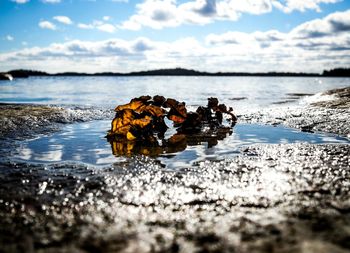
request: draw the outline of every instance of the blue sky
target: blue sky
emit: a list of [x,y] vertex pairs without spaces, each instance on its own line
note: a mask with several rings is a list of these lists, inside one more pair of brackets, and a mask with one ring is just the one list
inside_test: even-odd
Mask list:
[[18,68],[26,68],[42,70],[50,72],[71,71],[83,71],[90,72],[113,71],[124,72],[148,69],[182,67],[208,71],[299,71],[320,72],[324,69],[350,66],[350,1],[346,0],[183,0],[148,0],[142,1],[110,0],[0,0],[0,72]]

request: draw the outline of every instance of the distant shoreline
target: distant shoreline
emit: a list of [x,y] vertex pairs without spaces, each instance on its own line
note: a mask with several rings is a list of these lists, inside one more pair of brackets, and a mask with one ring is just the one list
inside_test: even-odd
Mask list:
[[322,74],[314,73],[306,73],[298,72],[300,73],[290,72],[258,72],[254,73],[248,72],[206,72],[198,71],[190,69],[178,68],[172,69],[162,69],[145,71],[131,72],[127,73],[113,72],[85,73],[75,72],[49,73],[41,71],[31,70],[12,70],[4,73],[0,73],[0,77],[3,77],[4,81],[9,74],[14,78],[26,78],[32,76],[122,76],[165,76],[231,76],[245,76],[288,77],[350,77],[350,68],[340,68],[329,70],[330,71],[325,70]]

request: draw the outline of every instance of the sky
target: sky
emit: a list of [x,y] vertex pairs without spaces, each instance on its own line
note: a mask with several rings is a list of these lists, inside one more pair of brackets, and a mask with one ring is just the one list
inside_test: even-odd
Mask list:
[[341,67],[350,67],[350,0],[0,0],[0,72],[15,69],[29,69],[45,71],[52,73],[71,71],[92,73],[109,71],[116,72],[124,72],[179,67],[212,72],[222,71],[239,72],[309,72],[320,73],[324,70]]

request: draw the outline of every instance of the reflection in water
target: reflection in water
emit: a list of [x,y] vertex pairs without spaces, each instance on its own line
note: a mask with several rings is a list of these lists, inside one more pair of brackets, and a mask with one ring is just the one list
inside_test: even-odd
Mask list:
[[51,162],[57,162],[62,160],[63,152],[62,154],[63,146],[61,145],[51,145],[51,150],[50,150],[46,152],[36,153],[34,157],[34,160],[46,162],[46,161]]
[[312,143],[349,143],[348,139],[333,135],[327,134],[320,134],[301,132],[298,130],[277,126],[279,127],[251,124],[238,124],[233,128],[225,128],[219,129],[215,132],[205,130],[201,133],[187,135],[179,134],[174,130],[167,133],[163,141],[154,144],[115,142],[110,143],[106,140],[105,135],[110,126],[110,121],[94,121],[87,123],[79,123],[65,126],[62,131],[49,136],[45,136],[28,141],[22,142],[15,155],[12,159],[36,163],[47,163],[63,161],[67,162],[71,161],[97,165],[106,165],[118,162],[122,162],[126,160],[128,156],[141,154],[154,157],[168,168],[176,168],[190,166],[197,162],[207,160],[219,160],[232,157],[238,154],[241,146],[259,143],[272,143],[270,144],[303,142]]
[[111,145],[112,149],[112,153],[117,156],[145,155],[153,157],[157,157],[161,155],[168,154],[174,154],[185,150],[187,146],[191,146],[202,145],[207,144],[207,148],[211,148],[217,145],[219,140],[222,140],[228,136],[232,134],[232,127],[218,127],[212,130],[207,128],[207,131],[189,134],[177,133],[171,136],[170,138],[161,140],[161,144],[155,138],[153,142],[137,141],[129,141],[125,139],[116,139],[110,140]]

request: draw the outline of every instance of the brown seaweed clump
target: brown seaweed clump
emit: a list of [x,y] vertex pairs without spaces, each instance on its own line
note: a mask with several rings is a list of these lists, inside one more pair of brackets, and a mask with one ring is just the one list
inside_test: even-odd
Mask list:
[[[111,124],[111,129],[107,135],[112,147],[113,154],[120,155],[141,154],[155,156],[165,153],[174,153],[185,149],[188,142],[194,144],[204,142],[208,142],[210,146],[216,145],[218,139],[223,139],[231,130],[237,119],[233,113],[232,107],[228,109],[224,104],[219,104],[218,98],[208,98],[208,103],[206,107],[201,106],[194,112],[188,112],[184,102],[180,102],[174,99],[157,95],[152,98],[151,96],[142,96],[137,98],[133,98],[128,104],[120,105],[115,108],[116,114]],[[165,118],[172,121],[177,133],[167,139],[164,138],[168,127],[165,122]],[[231,127],[227,127],[223,126],[223,114],[227,114],[231,123]],[[205,127],[206,131],[202,131]]]

